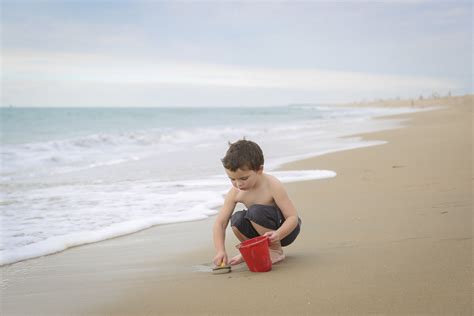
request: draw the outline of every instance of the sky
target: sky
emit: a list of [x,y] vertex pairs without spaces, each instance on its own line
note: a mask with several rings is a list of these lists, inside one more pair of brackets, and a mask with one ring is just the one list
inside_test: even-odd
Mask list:
[[60,0],[1,0],[1,106],[64,107],[97,106],[111,107],[118,106],[144,107],[167,106],[271,106],[293,104],[322,104],[383,99],[428,97],[434,93],[439,95],[472,93],[472,63],[473,1],[423,1],[419,0],[379,1],[159,1]]

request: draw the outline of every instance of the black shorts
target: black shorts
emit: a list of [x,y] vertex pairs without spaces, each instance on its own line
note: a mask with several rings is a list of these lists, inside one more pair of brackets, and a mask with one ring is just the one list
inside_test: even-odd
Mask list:
[[[250,239],[259,236],[259,234],[252,225],[250,221],[251,221],[259,225],[272,230],[277,230],[284,223],[285,219],[281,211],[278,207],[268,205],[254,204],[246,210],[238,211],[233,214],[231,218],[231,226],[235,227],[245,236]],[[293,242],[299,234],[301,225],[301,219],[298,217],[298,224],[294,230],[291,233],[281,240],[281,246],[287,246]]]

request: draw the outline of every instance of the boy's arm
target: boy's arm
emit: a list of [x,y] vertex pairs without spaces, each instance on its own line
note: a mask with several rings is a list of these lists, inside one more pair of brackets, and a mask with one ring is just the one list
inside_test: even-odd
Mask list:
[[227,255],[225,249],[225,231],[236,204],[235,195],[236,197],[236,192],[235,188],[231,188],[226,195],[224,203],[216,218],[213,228],[213,239],[216,251],[216,255],[213,261],[216,266],[220,265],[223,261],[227,265]]
[[285,217],[285,221],[281,227],[276,231],[275,230],[276,235],[271,233],[268,234],[272,242],[280,240],[284,238],[288,235],[295,229],[298,224],[298,216],[297,211],[291,200],[288,195],[282,183],[276,178],[272,177],[270,184],[270,188],[275,202],[282,212],[283,216]]

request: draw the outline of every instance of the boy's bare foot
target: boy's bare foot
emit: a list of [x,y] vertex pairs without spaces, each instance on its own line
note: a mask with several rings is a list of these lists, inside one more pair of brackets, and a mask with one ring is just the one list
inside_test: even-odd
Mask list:
[[241,263],[245,261],[244,260],[241,254],[239,254],[230,259],[229,264],[232,265],[236,265]]
[[275,242],[277,243],[272,243],[269,248],[270,252],[270,256],[271,258],[272,264],[275,264],[285,259],[285,255],[284,253],[281,245],[280,242]]
[[285,255],[280,246],[280,249],[274,249],[270,248],[270,255],[272,263],[273,264],[275,264],[285,259]]

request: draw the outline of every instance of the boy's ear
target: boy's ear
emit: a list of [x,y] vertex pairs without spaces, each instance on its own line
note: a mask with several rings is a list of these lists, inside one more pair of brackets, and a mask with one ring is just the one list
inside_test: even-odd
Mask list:
[[257,171],[257,173],[262,173],[264,168],[264,165],[261,165]]

